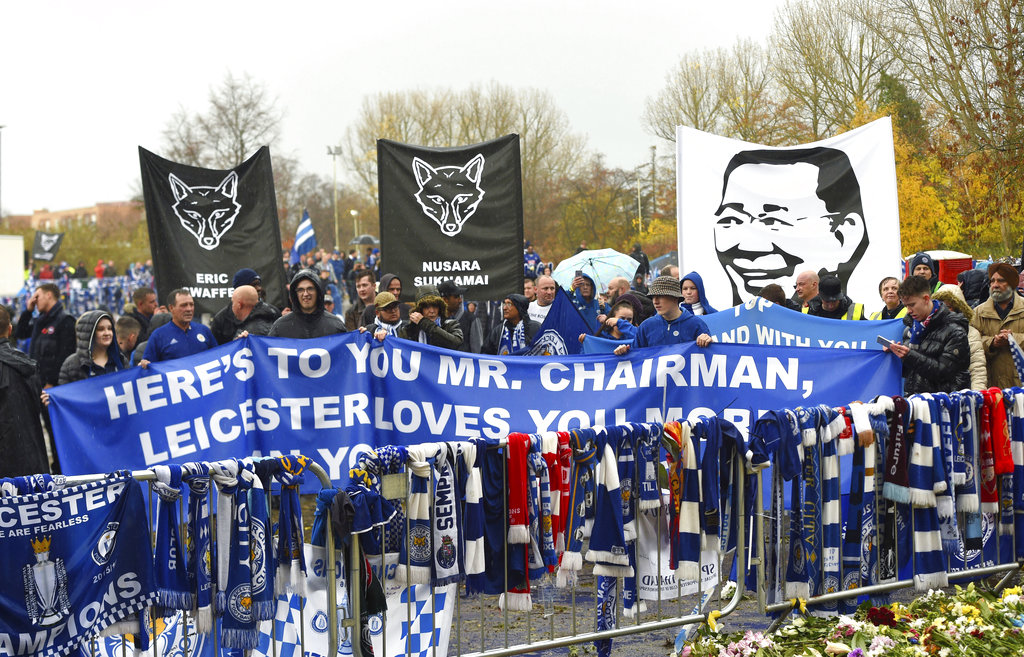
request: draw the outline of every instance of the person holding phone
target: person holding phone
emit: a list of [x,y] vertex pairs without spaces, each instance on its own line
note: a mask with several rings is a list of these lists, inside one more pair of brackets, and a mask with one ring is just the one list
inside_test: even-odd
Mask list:
[[607,315],[608,310],[598,299],[596,286],[593,279],[581,270],[576,270],[572,285],[572,292],[571,297],[574,304],[587,324],[590,332],[596,334],[601,328],[599,315]]
[[970,356],[966,318],[949,310],[944,304],[931,298],[931,285],[927,279],[912,275],[903,281],[898,288],[898,294],[907,311],[902,342],[891,343],[884,349],[902,359],[902,372],[904,380],[904,394],[950,392],[971,386],[967,372]]

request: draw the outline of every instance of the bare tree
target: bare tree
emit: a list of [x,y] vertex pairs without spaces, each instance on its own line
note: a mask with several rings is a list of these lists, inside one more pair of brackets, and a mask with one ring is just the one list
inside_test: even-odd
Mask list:
[[345,158],[359,189],[376,205],[377,199],[377,174],[376,139],[383,138],[424,146],[439,147],[463,145],[486,141],[511,133],[519,133],[521,145],[525,224],[527,235],[539,235],[546,220],[552,220],[554,186],[556,182],[570,177],[580,165],[585,151],[585,139],[571,132],[568,120],[548,92],[532,89],[516,89],[495,83],[484,86],[474,86],[461,92],[449,89],[421,90],[383,93],[365,98],[359,118],[348,130],[344,141]]
[[263,85],[255,81],[247,74],[239,79],[229,72],[219,87],[210,90],[208,108],[203,112],[198,114],[181,107],[171,118],[162,132],[165,152],[169,158],[183,163],[210,168],[227,169],[237,165],[263,145],[271,145],[278,139],[282,113],[278,110],[276,99],[272,97]]
[[838,128],[850,124],[859,102],[874,106],[878,98],[880,77],[892,64],[893,56],[889,45],[865,25],[864,19],[875,13],[860,0],[790,0],[778,13],[769,46],[776,55],[776,67],[778,82],[795,105],[807,132],[805,139],[820,139],[834,134]]
[[667,140],[675,141],[675,126],[683,125],[709,132],[720,132],[723,112],[723,100],[718,84],[718,74],[723,54],[722,50],[706,50],[699,52],[685,54],[666,77],[666,85],[656,97],[648,99],[643,119],[645,125],[652,134]]

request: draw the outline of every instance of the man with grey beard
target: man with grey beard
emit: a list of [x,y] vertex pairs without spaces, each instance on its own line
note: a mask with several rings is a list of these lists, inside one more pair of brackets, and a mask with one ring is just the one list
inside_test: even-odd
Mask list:
[[981,333],[988,369],[988,383],[990,387],[1006,388],[1022,385],[1013,360],[1009,345],[1011,335],[1019,345],[1024,346],[1024,299],[1016,291],[1019,284],[1019,272],[1012,266],[1005,263],[993,263],[987,270],[990,288],[990,298],[975,309],[971,324]]

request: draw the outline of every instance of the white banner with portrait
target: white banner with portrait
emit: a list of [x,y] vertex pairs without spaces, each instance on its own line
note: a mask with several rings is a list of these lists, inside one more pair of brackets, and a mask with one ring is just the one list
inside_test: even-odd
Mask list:
[[877,285],[884,276],[902,277],[898,205],[891,120],[886,117],[836,137],[795,147],[773,148],[726,138],[685,127],[677,127],[677,228],[681,275],[695,270],[702,276],[710,303],[719,308],[732,306],[755,297],[766,284],[780,284],[788,298],[794,294],[796,276],[803,271],[838,274],[850,299],[871,308],[882,307]]

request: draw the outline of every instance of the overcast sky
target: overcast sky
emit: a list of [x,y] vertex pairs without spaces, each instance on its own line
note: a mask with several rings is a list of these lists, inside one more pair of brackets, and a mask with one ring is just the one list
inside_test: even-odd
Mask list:
[[285,114],[279,150],[298,156],[305,170],[332,175],[326,145],[338,143],[366,96],[382,91],[440,87],[461,88],[494,80],[506,85],[547,89],[592,150],[605,153],[609,165],[627,167],[649,160],[651,144],[667,154],[667,145],[644,131],[641,120],[645,100],[662,89],[666,75],[683,53],[704,47],[729,46],[740,36],[765,39],[781,0],[587,2],[482,0],[471,2],[192,2],[95,2],[8,2],[0,6],[0,126],[0,203],[3,213],[27,214],[36,209],[65,209],[130,198],[138,178],[138,144],[160,153],[162,128],[179,106],[203,111],[210,87],[218,85],[227,72],[249,74],[275,94]]

